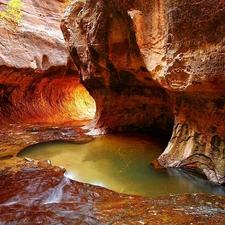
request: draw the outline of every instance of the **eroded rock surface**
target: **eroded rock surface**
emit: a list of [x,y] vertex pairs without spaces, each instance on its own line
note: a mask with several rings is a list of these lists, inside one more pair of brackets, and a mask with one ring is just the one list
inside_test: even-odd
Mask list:
[[[88,122],[84,121],[74,121],[67,124],[56,126],[51,125],[47,123],[48,124],[21,124],[23,125],[15,124],[11,124],[7,126],[0,126],[0,160],[12,157],[16,157],[19,152],[23,149],[29,146],[39,143],[48,142],[56,140],[60,140],[71,141],[75,143],[84,143],[94,139],[94,137],[86,134],[89,130],[86,130],[80,127],[84,126]],[[3,161],[0,163],[3,164]]]
[[[167,148],[163,154],[159,159],[160,163],[165,166],[183,166],[200,168],[203,173],[207,175],[208,179],[216,183],[225,183],[224,177],[225,173],[224,167],[225,163],[224,156],[225,132],[224,134],[225,114],[225,98],[224,94],[225,86],[225,56],[224,52],[225,48],[225,5],[224,1],[198,1],[193,0],[186,3],[179,1],[169,1],[165,10],[167,24],[166,37],[164,38],[166,46],[164,57],[166,64],[163,68],[163,72],[154,73],[155,78],[162,86],[171,91],[171,96],[175,121],[172,138]],[[157,65],[160,65],[160,60]]]
[[8,224],[21,223],[30,224],[38,224],[42,223],[47,224],[90,224],[94,225],[107,224],[187,224],[223,224],[225,221],[225,213],[224,196],[197,194],[173,195],[166,197],[161,197],[150,199],[142,197],[120,194],[107,189],[87,184],[80,183],[69,179],[63,176],[65,170],[61,168],[52,166],[46,161],[36,161],[18,160],[14,159],[15,161],[11,163],[12,166],[0,172],[0,217],[1,223]]
[[153,79],[166,89],[170,97],[174,121],[174,125],[172,137],[164,153],[158,159],[161,164],[166,167],[173,167],[180,166],[200,168],[203,173],[207,175],[208,179],[216,183],[224,183],[224,167],[225,163],[224,156],[224,127],[225,121],[224,106],[225,100],[224,95],[225,85],[224,81],[225,69],[225,58],[224,52],[225,44],[224,40],[225,30],[225,6],[224,1],[199,1],[195,0],[187,2],[178,0],[174,1],[158,1],[158,4],[153,3],[146,7],[138,0],[138,10],[131,10],[130,14],[132,15],[138,44],[146,66]]
[[141,0],[131,1],[123,1],[89,0],[85,3],[75,2],[69,6],[64,14],[61,27],[72,57],[77,66],[82,77],[82,81],[96,101],[97,107],[97,113],[95,127],[103,131],[107,129],[118,130],[118,127],[134,126],[143,128],[145,125],[154,129],[168,131],[174,119],[174,125],[172,137],[164,153],[158,159],[161,165],[168,167],[176,167],[181,166],[198,168],[212,181],[216,183],[224,183],[224,167],[225,163],[224,156],[224,132],[225,116],[224,77],[225,67],[224,61],[225,3],[221,0],[212,1],[208,0],[199,1],[195,0],[184,2],[180,0],[173,1],[167,0],[158,1],[154,0],[146,2]]
[[[0,49],[0,116],[1,124],[18,123],[40,123],[61,124],[69,121],[78,120],[89,120],[95,115],[95,103],[84,87],[80,84],[76,66],[72,62],[59,26],[61,15],[66,6],[68,1],[61,1],[57,0],[51,1],[25,0],[23,3],[21,23],[18,25],[3,19],[0,20],[0,38],[1,40]],[[4,10],[8,1],[0,1],[0,10]]]
[[168,96],[165,91],[157,83],[153,81],[149,73],[146,68],[136,41],[134,30],[132,28],[132,21],[127,12],[127,7],[131,4],[127,1],[87,1],[85,5],[81,2],[74,2],[69,6],[64,14],[62,25],[62,29],[66,41],[70,49],[71,55],[78,68],[82,78],[82,82],[95,100],[97,108],[96,117],[92,124],[96,131],[102,133],[112,131],[120,131],[138,129],[152,129],[167,133],[171,131],[172,125],[172,116]]

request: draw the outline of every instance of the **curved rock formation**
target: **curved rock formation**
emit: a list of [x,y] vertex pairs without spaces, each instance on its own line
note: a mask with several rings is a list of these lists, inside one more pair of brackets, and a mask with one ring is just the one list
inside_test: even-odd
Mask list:
[[[1,124],[16,123],[41,123],[60,124],[76,120],[91,120],[95,114],[95,103],[86,90],[79,82],[79,77],[76,68],[71,60],[61,31],[59,26],[61,14],[67,5],[66,1],[55,0],[50,2],[48,1],[39,1],[23,0],[22,22],[18,25],[4,19],[0,20],[1,25],[0,28],[0,84],[1,88],[0,93],[0,116]],[[4,10],[8,1],[0,1],[0,9]]]
[[140,7],[140,11],[134,10],[133,17],[138,44],[146,65],[152,76],[160,85],[166,89],[170,96],[173,114],[175,120],[172,137],[164,153],[158,159],[161,164],[166,167],[177,167],[181,166],[198,168],[212,181],[216,183],[225,183],[224,177],[225,173],[224,168],[225,163],[224,156],[224,150],[225,138],[224,133],[225,111],[224,106],[225,100],[224,96],[225,82],[224,76],[225,70],[225,56],[224,52],[225,46],[224,38],[225,32],[225,5],[224,1],[199,1],[195,0],[184,3],[183,1],[177,0],[175,1],[162,1],[149,7]]
[[[86,3],[74,1],[65,12],[61,28],[71,53],[67,49],[59,26],[60,16],[69,1],[38,1],[24,0],[22,23],[17,25],[5,20],[1,20],[0,33],[0,117],[2,125],[16,123],[22,124],[47,123],[53,125],[71,124],[71,121],[95,119],[86,127],[93,128],[92,133],[103,133],[113,131],[142,130],[146,129],[170,134],[174,122],[172,137],[165,151],[158,160],[164,167],[185,167],[198,168],[212,181],[220,184],[225,182],[224,160],[225,130],[224,64],[225,3],[221,0],[212,1],[206,0],[201,1],[195,0],[184,3],[180,0],[173,1],[167,0],[156,1],[128,0],[124,1],[114,0],[87,0]],[[1,0],[0,5],[0,10],[4,10],[7,0]],[[0,151],[6,156],[4,148]],[[90,97],[87,89],[96,102]],[[95,114],[95,103],[98,110]],[[75,64],[71,61],[70,54]]]
[[224,156],[225,135],[224,131],[225,119],[225,98],[224,94],[225,86],[225,42],[224,38],[225,34],[225,5],[224,1],[196,1],[198,0],[185,3],[181,1],[169,2],[165,11],[167,24],[166,37],[166,65],[164,68],[164,73],[154,75],[164,87],[171,91],[171,96],[175,121],[172,138],[167,148],[163,154],[159,159],[160,163],[165,166],[174,166],[197,167],[212,181],[220,184],[225,182],[225,160]]
[[152,79],[146,68],[136,41],[134,30],[132,28],[132,21],[127,12],[126,6],[129,6],[129,2],[111,1],[87,1],[85,6],[83,2],[75,2],[70,5],[64,14],[62,25],[61,27],[66,41],[70,49],[71,55],[80,72],[82,78],[82,82],[96,102],[97,111],[95,119],[92,123],[92,127],[98,133],[102,133],[114,131],[123,131],[141,129],[141,130],[148,129],[157,130],[161,132],[167,133],[171,132],[173,121],[168,96],[164,90],[155,82]]
[[97,111],[95,128],[102,130],[118,130],[120,126],[124,130],[126,126],[158,128],[168,132],[174,118],[174,125],[172,137],[165,151],[158,160],[162,166],[169,167],[176,167],[180,166],[198,168],[212,181],[219,184],[225,182],[225,169],[224,148],[225,142],[224,125],[225,120],[224,73],[225,69],[224,65],[225,3],[221,0],[212,1],[208,0],[199,1],[193,0],[185,3],[180,0],[171,1],[153,0],[147,2],[142,0],[126,1],[87,0],[86,4],[75,2],[69,6],[64,14],[61,27],[72,57],[82,77],[82,81],[96,101]]

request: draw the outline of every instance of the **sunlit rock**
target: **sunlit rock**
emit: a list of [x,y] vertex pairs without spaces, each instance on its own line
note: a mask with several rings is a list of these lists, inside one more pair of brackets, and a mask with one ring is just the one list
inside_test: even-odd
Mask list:
[[[68,51],[59,25],[61,15],[69,1],[37,1],[25,0],[23,3],[21,23],[17,24],[5,19],[0,19],[0,37],[1,41],[0,48],[0,84],[1,88],[0,95],[0,119],[2,123],[38,123],[61,124],[71,122],[78,120],[90,120],[94,117],[96,108],[94,101],[80,82],[76,67],[72,62]],[[0,10],[4,12],[8,1],[1,1]]]

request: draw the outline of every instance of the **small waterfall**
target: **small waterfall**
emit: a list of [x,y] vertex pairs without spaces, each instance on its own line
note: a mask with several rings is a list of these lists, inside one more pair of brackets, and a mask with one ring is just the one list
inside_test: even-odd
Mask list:
[[64,177],[58,185],[53,188],[49,189],[48,191],[48,195],[47,199],[44,200],[43,204],[60,203],[63,195],[63,187],[67,185],[70,185],[70,180],[68,178]]

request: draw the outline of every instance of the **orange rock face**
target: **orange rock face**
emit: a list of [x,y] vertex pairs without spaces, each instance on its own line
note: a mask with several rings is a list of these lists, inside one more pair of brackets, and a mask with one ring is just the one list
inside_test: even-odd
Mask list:
[[[0,34],[1,43],[0,46],[0,83],[1,87],[0,94],[0,117],[1,123],[41,123],[60,124],[76,120],[89,120],[93,118],[95,114],[95,103],[84,87],[80,84],[77,69],[71,61],[62,33],[59,26],[60,17],[67,4],[66,1],[37,1],[25,0],[23,3],[22,15],[22,22],[18,25],[6,20],[1,19]],[[4,10],[8,1],[1,1],[1,10]]]
[[224,183],[225,166],[224,153],[225,137],[224,132],[225,116],[224,79],[225,63],[224,56],[225,8],[224,1],[219,0],[213,1],[208,0],[200,1],[194,0],[185,3],[181,0],[171,1],[119,1],[89,0],[84,4],[75,2],[65,11],[62,22],[62,29],[72,57],[82,75],[82,81],[96,101],[97,107],[97,113],[95,127],[103,131],[107,129],[118,130],[127,127],[150,127],[154,129],[158,128],[168,132],[173,120],[174,124],[172,137],[164,153],[158,159],[161,165],[168,167],[176,167],[180,166],[198,168],[212,181],[216,183]]
[[[18,27],[5,20],[0,21],[0,112],[1,128],[0,137],[1,143],[0,158],[15,156],[19,150],[31,144],[53,140],[79,140],[78,133],[82,135],[80,140],[84,141],[86,131],[73,128],[73,122],[94,119],[87,127],[98,133],[113,131],[140,130],[151,130],[166,133],[171,132],[174,120],[173,134],[166,150],[158,160],[162,166],[199,168],[214,183],[224,183],[224,148],[225,142],[224,127],[224,30],[224,1],[194,0],[185,3],[180,0],[171,1],[159,0],[144,1],[140,0],[87,0],[85,4],[74,0],[63,16],[62,29],[69,51],[66,46],[59,24],[62,14],[68,1],[58,0],[46,1],[32,0],[24,0],[22,23]],[[224,223],[224,197],[191,194],[163,197],[150,200],[146,198],[119,194],[102,188],[76,182],[64,177],[64,169],[53,167],[46,162],[38,162],[28,159],[20,162],[14,157],[1,163],[5,170],[0,170],[0,218],[3,223],[15,223],[19,221],[29,223],[49,221],[68,224],[75,223],[106,224],[110,223],[119,224],[124,223],[161,224],[206,223],[213,224]],[[8,1],[1,0],[0,9],[3,11]],[[14,165],[5,169],[4,163]]]
[[224,39],[225,31],[225,5],[224,1],[191,1],[185,4],[181,1],[170,1],[166,10],[166,19],[168,27],[166,31],[166,51],[164,56],[166,60],[166,64],[164,67],[164,73],[155,73],[155,79],[159,81],[166,88],[170,91],[173,107],[173,112],[175,120],[175,124],[171,140],[167,148],[163,154],[159,159],[160,163],[165,166],[176,166],[197,167],[212,181],[216,183],[224,183],[224,164],[225,166],[224,153],[225,135],[224,131],[225,119],[225,98],[224,94],[225,86],[225,80],[224,76],[225,72],[225,57],[224,53],[225,45]]
[[[176,167],[180,166],[198,168],[212,181],[216,183],[224,183],[225,108],[224,83],[224,28],[225,8],[224,1],[220,0],[212,1],[208,0],[200,1],[194,0],[184,3],[180,0],[172,1],[154,0],[146,2],[141,0],[131,1],[122,1],[89,0],[84,3],[75,1],[67,9],[64,14],[61,28],[65,37],[58,26],[68,1],[38,1],[24,0],[22,23],[17,25],[1,19],[0,34],[0,115],[1,123],[6,125],[16,123],[22,124],[47,123],[53,125],[72,124],[73,121],[85,120],[89,121],[94,117],[93,121],[87,127],[92,129],[92,133],[104,133],[112,131],[148,130],[166,133],[173,131],[171,139],[165,151],[158,160],[164,167]],[[2,0],[0,4],[0,10],[4,10],[8,1]]]

